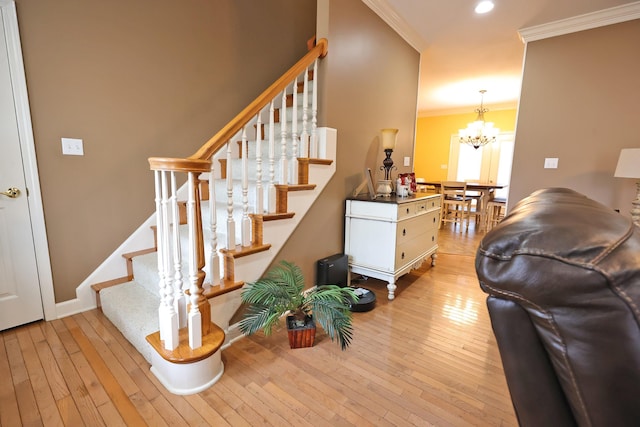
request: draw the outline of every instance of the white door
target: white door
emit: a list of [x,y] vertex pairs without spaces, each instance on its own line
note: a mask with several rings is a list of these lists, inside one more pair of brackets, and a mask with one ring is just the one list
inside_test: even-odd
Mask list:
[[41,296],[35,245],[28,199],[25,172],[23,168],[23,158],[15,100],[10,70],[9,49],[6,33],[6,11],[2,10],[4,14],[0,20],[0,240],[0,330],[2,330],[43,318],[43,305]]

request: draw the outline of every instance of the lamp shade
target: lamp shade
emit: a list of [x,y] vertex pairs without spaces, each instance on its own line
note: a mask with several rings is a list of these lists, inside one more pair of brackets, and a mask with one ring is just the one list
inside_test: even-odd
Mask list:
[[621,150],[614,176],[614,177],[629,178],[640,178],[640,148],[626,148]]
[[398,134],[398,129],[387,128],[381,130],[382,140],[382,144],[383,150],[394,150],[396,142],[397,132]]

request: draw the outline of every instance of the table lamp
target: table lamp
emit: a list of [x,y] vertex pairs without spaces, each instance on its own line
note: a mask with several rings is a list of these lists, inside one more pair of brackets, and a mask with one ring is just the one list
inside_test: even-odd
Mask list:
[[386,156],[380,169],[384,170],[385,176],[384,180],[378,180],[378,186],[377,193],[387,197],[390,196],[391,192],[393,191],[390,172],[393,168],[393,160],[391,159],[391,155],[395,147],[398,129],[386,128],[381,130],[381,140],[383,149]]
[[631,202],[632,208],[630,212],[633,221],[635,225],[640,226],[640,152],[640,148],[626,148],[621,150],[614,176],[614,177],[625,178],[632,178],[639,179],[636,183],[637,189],[636,199]]

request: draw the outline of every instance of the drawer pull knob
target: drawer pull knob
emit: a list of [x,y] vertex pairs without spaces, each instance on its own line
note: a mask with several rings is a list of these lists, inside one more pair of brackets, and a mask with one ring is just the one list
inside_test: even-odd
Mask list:
[[432,236],[432,242],[435,241],[435,236]]
[[405,256],[405,253],[403,252],[402,251],[401,258],[402,259],[404,260]]
[[402,235],[405,236],[406,236],[406,229],[403,229]]
[[409,213],[410,211],[410,210],[408,207],[406,210],[407,215]]

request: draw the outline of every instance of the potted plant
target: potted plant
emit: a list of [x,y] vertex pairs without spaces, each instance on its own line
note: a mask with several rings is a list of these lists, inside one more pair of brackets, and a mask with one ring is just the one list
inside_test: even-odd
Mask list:
[[344,351],[352,340],[352,314],[350,310],[350,301],[358,300],[352,288],[326,285],[304,291],[304,278],[300,268],[295,264],[282,260],[262,278],[246,285],[242,292],[242,302],[248,304],[247,310],[239,325],[241,331],[245,334],[250,335],[262,329],[266,337],[270,335],[274,326],[278,325],[281,317],[287,314],[287,327],[289,331],[290,348],[308,347],[313,345],[315,334],[315,322],[319,323],[333,341],[336,340]]

